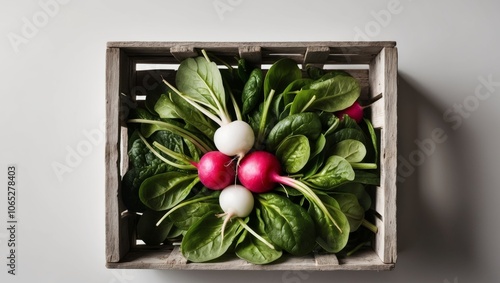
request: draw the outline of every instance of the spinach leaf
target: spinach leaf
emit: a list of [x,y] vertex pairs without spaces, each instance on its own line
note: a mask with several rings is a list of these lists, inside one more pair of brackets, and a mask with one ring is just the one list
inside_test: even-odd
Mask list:
[[316,242],[324,249],[328,252],[334,253],[338,252],[344,248],[348,241],[350,228],[347,218],[341,210],[339,205],[335,199],[327,196],[322,196],[322,200],[329,213],[338,224],[342,230],[342,233],[336,228],[334,224],[321,210],[316,204],[310,203],[308,212],[311,216],[315,225],[317,235]]
[[335,131],[338,127],[340,123],[340,119],[331,113],[327,112],[321,112],[319,115],[322,124],[324,135],[327,136],[335,132]]
[[317,91],[313,89],[303,89],[298,92],[293,101],[290,110],[290,114],[295,114],[304,112],[308,110],[314,103],[314,102],[317,98]]
[[137,237],[143,241],[148,245],[158,245],[165,241],[171,230],[174,224],[170,221],[164,221],[158,226],[155,225],[161,218],[164,212],[159,212],[150,210],[146,210],[139,219],[137,226]]
[[349,162],[361,162],[364,158],[366,154],[366,149],[364,145],[360,142],[356,140],[348,139],[340,142],[336,144],[333,154],[340,156],[347,160]]
[[324,155],[320,154],[322,155],[317,155],[309,160],[309,161],[306,165],[301,171],[302,175],[303,173],[303,178],[306,179],[316,174],[323,164],[324,160]]
[[275,62],[268,71],[265,77],[264,82],[264,95],[266,99],[269,94],[272,88],[275,90],[276,94],[282,93],[289,84],[295,80],[302,78],[302,73],[296,62],[293,60],[288,58],[284,58]]
[[193,262],[206,262],[220,257],[228,250],[242,230],[242,227],[238,221],[231,221],[226,224],[224,238],[222,238],[221,231],[224,219],[212,214],[208,214],[193,224],[185,234],[181,244],[181,252],[185,258]]
[[222,78],[219,70],[217,66],[214,62],[209,62],[202,56],[194,58],[188,58],[182,61],[176,74],[176,83],[177,87],[182,93],[195,100],[207,103],[214,106],[221,105],[222,109],[226,109],[226,98]]
[[258,194],[256,199],[257,208],[260,209],[262,218],[267,236],[275,245],[294,255],[304,255],[310,253],[314,247],[315,230],[313,221],[304,208],[294,203],[287,198],[271,193]]
[[345,193],[347,193],[355,195],[359,203],[363,208],[366,212],[371,206],[371,198],[369,194],[367,192],[363,184],[359,183],[350,182],[350,183],[345,184],[335,188],[334,192]]
[[324,111],[333,112],[342,110],[350,106],[359,98],[360,92],[360,87],[357,79],[346,76],[335,76],[335,77],[322,81],[316,81],[310,85],[310,89],[313,89],[317,91],[317,99],[311,104],[311,109],[323,110]]
[[263,79],[263,75],[261,69],[257,68],[251,72],[250,76],[246,82],[242,91],[242,104],[243,102],[242,110],[242,115],[246,115],[256,107],[263,98],[261,97],[262,91]]
[[310,147],[309,142],[306,136],[302,135],[294,135],[286,138],[281,142],[276,151],[276,156],[280,161],[282,165],[287,173],[295,173],[301,170],[307,163],[309,159],[310,153]]
[[241,58],[239,59],[238,60],[238,64],[237,73],[239,78],[243,83],[247,82],[249,78],[251,75],[252,68],[251,67],[245,59]]
[[321,122],[317,114],[313,112],[307,112],[303,113],[291,115],[278,122],[270,131],[267,140],[269,150],[275,150],[280,143],[287,137],[291,135],[303,135],[311,139],[316,139],[320,135],[321,131]]
[[322,69],[315,66],[309,65],[307,65],[306,68],[306,72],[309,78],[310,78],[313,80],[317,80],[321,78],[321,77],[325,75],[325,71]]
[[319,81],[325,81],[329,79],[333,78],[337,76],[343,76],[352,77],[350,74],[345,71],[341,70],[333,70],[326,73],[318,79],[316,80]]
[[355,174],[349,162],[342,157],[333,155],[328,158],[325,164],[320,171],[313,175],[304,179],[311,186],[315,188],[325,190],[329,190],[335,187],[350,181],[354,180]]
[[161,118],[175,119],[182,118],[177,112],[177,111],[179,107],[173,102],[169,96],[165,94],[161,94],[154,106],[154,110],[159,116]]
[[377,173],[368,172],[364,170],[355,170],[355,175],[354,182],[357,182],[362,184],[379,186],[380,184],[380,177]]
[[350,139],[359,141],[363,143],[364,144],[366,144],[366,138],[364,133],[360,130],[352,128],[345,128],[339,130],[335,132],[331,135],[329,136],[330,144],[333,145],[337,144],[342,141]]
[[207,201],[196,202],[177,209],[170,214],[169,217],[170,221],[172,221],[175,226],[183,230],[187,230],[196,222],[202,218],[209,214],[217,214],[222,213],[222,209],[220,207],[217,200],[213,201]]
[[[329,195],[334,198],[338,203],[342,212],[343,212],[347,219],[349,223],[350,228],[350,232],[356,231],[361,225],[364,219],[365,213],[364,208],[360,205],[356,196],[352,194],[348,193],[333,193]],[[325,196],[320,196],[321,198]]]
[[322,152],[326,144],[326,139],[324,135],[322,134],[320,134],[318,138],[315,141],[311,149],[310,159],[314,158],[314,157]]
[[152,176],[144,181],[141,185],[139,191],[139,197],[144,204],[150,208],[157,211],[166,210],[173,207],[181,201],[184,200],[191,191],[192,187],[198,183],[199,181],[197,174],[190,174],[172,171]]
[[210,139],[213,140],[214,134],[218,127],[213,121],[208,118],[201,112],[176,94],[171,95],[172,102],[176,105],[176,113],[188,124],[193,126],[202,133]]
[[292,103],[296,95],[297,91],[301,90],[302,89],[307,89],[309,85],[313,82],[313,80],[306,78],[302,78],[295,80],[289,84],[283,92],[284,104],[287,104]]
[[146,179],[156,174],[163,173],[171,168],[152,153],[149,150],[145,145],[138,137],[137,132],[134,132],[129,139],[129,149],[128,153],[129,157],[130,168],[123,177],[120,191],[122,200],[126,208],[130,211],[135,211],[140,212],[145,211],[146,207],[141,201],[139,197],[139,189],[142,182]]
[[144,175],[146,174],[139,175],[137,168],[132,168],[126,172],[126,173],[123,177],[120,190],[121,194],[121,198],[125,206],[129,211],[134,212],[143,212],[148,208],[139,200],[139,189],[141,182],[152,175]]
[[[256,264],[267,264],[272,262],[278,259],[282,256],[282,251],[278,249],[272,249],[261,241],[256,238],[245,230],[240,237],[236,246],[235,252],[238,257],[251,263]],[[266,236],[263,221],[260,215],[260,210],[256,209],[257,218],[252,219],[255,221],[250,220],[250,225],[253,229],[253,230],[267,241],[271,240]]]
[[373,148],[373,155],[374,163],[378,163],[379,154],[378,145],[378,141],[377,136],[375,132],[375,130],[372,124],[369,119],[364,118],[364,122],[365,122],[367,128],[370,135]]

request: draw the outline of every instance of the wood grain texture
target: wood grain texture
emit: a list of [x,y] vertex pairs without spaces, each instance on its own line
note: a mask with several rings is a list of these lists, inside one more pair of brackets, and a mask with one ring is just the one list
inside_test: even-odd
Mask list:
[[397,49],[394,47],[385,47],[370,65],[370,76],[371,96],[374,97],[382,93],[382,98],[373,104],[372,109],[372,119],[374,126],[381,128],[381,149],[380,176],[381,182],[380,186],[377,190],[375,203],[377,212],[383,217],[376,222],[379,230],[374,242],[374,248],[382,260],[386,263],[395,263],[397,255],[396,222],[396,206],[397,150]]
[[394,264],[384,264],[373,250],[368,249],[362,250],[350,257],[337,260],[337,256],[318,255],[312,254],[307,256],[297,257],[287,255],[282,257],[276,262],[265,265],[256,265],[249,263],[234,256],[224,257],[216,262],[198,263],[193,263],[185,260],[178,247],[164,247],[153,250],[149,249],[144,250],[138,249],[133,250],[126,256],[122,262],[116,263],[107,263],[107,268],[146,269],[169,269],[192,270],[312,270],[323,271],[330,270],[374,270],[378,271],[394,269]]
[[[223,43],[211,42],[109,42],[107,51],[106,90],[106,112],[107,122],[106,145],[106,258],[108,268],[141,268],[164,269],[209,270],[391,270],[396,262],[396,175],[397,153],[396,147],[397,123],[396,111],[397,99],[397,50],[394,42],[227,42]],[[251,264],[236,258],[224,258],[221,262],[199,263],[188,262],[182,255],[178,247],[147,248],[135,245],[134,216],[119,217],[125,209],[119,197],[121,173],[128,168],[123,163],[120,171],[120,160],[126,162],[127,134],[123,117],[129,106],[136,107],[135,94],[142,94],[142,88],[158,81],[163,76],[168,80],[174,80],[176,65],[183,59],[199,55],[202,48],[234,65],[234,58],[240,56],[255,64],[270,64],[279,59],[285,57],[294,59],[300,64],[309,62],[336,68],[348,69],[349,73],[359,80],[361,85],[361,101],[370,103],[372,123],[381,132],[381,186],[374,189],[374,207],[379,217],[373,219],[379,230],[375,237],[373,249],[367,249],[347,258],[338,258],[334,255],[314,254],[303,257],[293,257],[287,256],[275,263],[261,266]],[[157,64],[172,64],[167,70],[136,71],[136,63]],[[133,104],[128,106],[120,102],[120,93],[124,93]],[[365,64],[367,69],[349,69],[348,65]]]
[[119,108],[119,97],[120,79],[119,75],[120,65],[120,50],[116,48],[107,49],[106,92],[106,134],[105,155],[106,165],[105,163],[106,177],[105,181],[106,191],[106,258],[108,262],[118,262],[126,252],[122,247],[120,235],[120,221],[118,195],[118,190],[120,181],[119,170],[120,143]]

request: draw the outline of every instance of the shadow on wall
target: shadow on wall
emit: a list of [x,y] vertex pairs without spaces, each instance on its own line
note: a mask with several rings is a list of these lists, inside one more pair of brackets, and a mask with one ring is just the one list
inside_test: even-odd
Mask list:
[[[469,201],[472,196],[469,189],[473,182],[462,166],[468,162],[462,152],[469,142],[461,130],[453,130],[443,119],[443,114],[447,109],[443,107],[433,98],[440,95],[426,93],[421,86],[407,74],[400,72],[398,86],[398,136],[399,176],[404,178],[404,182],[398,182],[397,214],[398,218],[398,261],[394,270],[386,272],[291,272],[269,271],[264,273],[235,271],[210,272],[196,271],[158,271],[157,276],[187,282],[254,282],[258,280],[265,282],[297,283],[306,282],[448,282],[482,282],[491,275],[483,274],[474,261],[479,256],[473,252],[478,236],[474,232],[475,215],[469,212],[474,210]],[[414,140],[423,141],[432,137],[430,130],[441,129],[447,137],[446,141],[436,144],[431,154],[425,155],[425,159],[421,164],[414,162],[417,155],[413,152],[419,150],[425,151]]]

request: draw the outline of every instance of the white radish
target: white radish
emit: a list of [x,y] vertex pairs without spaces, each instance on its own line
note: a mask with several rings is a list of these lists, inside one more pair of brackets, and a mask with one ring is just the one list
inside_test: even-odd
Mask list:
[[219,197],[219,202],[220,206],[224,212],[221,216],[225,217],[221,233],[223,239],[224,237],[224,230],[229,220],[235,217],[242,218],[248,216],[252,212],[254,205],[254,199],[252,193],[244,187],[240,185],[231,185],[223,189]]
[[223,125],[217,129],[214,135],[214,143],[218,150],[228,156],[236,156],[240,159],[252,148],[255,140],[254,132],[250,125],[243,121],[237,120],[224,125]]

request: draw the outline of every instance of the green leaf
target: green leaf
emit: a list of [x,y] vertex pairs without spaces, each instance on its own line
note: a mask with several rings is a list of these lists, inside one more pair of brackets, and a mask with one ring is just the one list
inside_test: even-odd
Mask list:
[[361,170],[355,170],[355,175],[354,182],[357,182],[362,184],[379,186],[380,184],[380,177],[378,174]]
[[159,212],[150,210],[146,210],[139,219],[137,226],[137,237],[143,241],[148,245],[158,245],[164,242],[173,227],[173,223],[170,221],[164,221],[158,226],[155,225],[161,218],[165,212]]
[[165,94],[161,94],[161,95],[156,102],[154,106],[154,109],[157,114],[161,117],[159,118],[164,118],[173,119],[182,118],[177,112],[178,108],[176,104],[174,104],[170,97]]
[[355,195],[358,200],[359,203],[363,208],[366,212],[371,206],[371,198],[369,194],[367,192],[363,184],[359,183],[350,182],[348,183],[340,186],[336,188],[335,188],[334,192],[345,193],[349,193]]
[[177,87],[182,93],[195,100],[205,102],[215,106],[219,103],[222,105],[223,109],[226,109],[225,105],[226,99],[222,78],[219,70],[217,66],[214,62],[209,62],[202,56],[194,58],[188,58],[182,61],[176,74],[176,83]]
[[216,216],[212,214],[208,214],[207,216],[199,220],[191,226],[184,236],[181,245],[181,251],[184,257],[190,261],[195,262],[206,262],[220,257],[229,249],[233,242],[241,232],[242,228],[238,221],[231,221],[226,224],[224,238],[222,239],[221,231],[224,219]]
[[309,85],[314,81],[308,78],[301,78],[296,80],[295,80],[289,84],[283,92],[283,96],[284,104],[287,104],[292,103],[296,95],[296,92],[302,89],[307,89]]
[[261,216],[264,223],[267,236],[275,245],[294,255],[304,255],[310,253],[314,247],[315,231],[314,224],[305,209],[286,198],[272,193],[266,193],[264,194],[259,194],[256,202],[261,212]]
[[195,108],[190,104],[176,94],[171,94],[172,101],[176,106],[176,113],[188,124],[193,126],[207,137],[212,140],[215,132],[218,127],[212,120],[208,118],[201,112]]
[[[261,241],[256,238],[245,230],[242,234],[236,246],[235,252],[238,257],[251,263],[256,264],[267,264],[272,262],[278,259],[282,256],[283,252],[278,249],[272,249]],[[257,212],[258,217],[251,222],[251,226],[253,230],[267,241],[271,240],[265,235],[264,225],[263,221],[260,216],[260,209]]]
[[357,198],[354,194],[346,193],[333,193],[329,195],[334,198],[338,203],[341,210],[347,218],[350,228],[350,232],[356,231],[361,225],[364,219],[365,214],[365,210],[359,203]]
[[145,180],[141,185],[139,191],[139,196],[142,202],[151,209],[158,211],[170,209],[181,201],[185,199],[190,192],[192,187],[199,181],[196,174],[189,174],[178,172],[168,172],[156,175],[155,175]]
[[241,94],[242,96],[243,107],[242,108],[242,115],[246,115],[256,107],[263,98],[262,93],[263,77],[261,69],[257,68],[252,71],[248,80],[245,84]]
[[317,98],[317,90],[311,89],[307,89],[303,90],[300,90],[297,94],[293,100],[290,110],[290,114],[294,114],[301,113],[306,111],[314,105],[314,102]]
[[295,80],[302,78],[302,73],[296,62],[293,60],[288,58],[284,58],[275,62],[268,71],[265,78],[264,83],[264,94],[266,99],[269,94],[272,88],[275,90],[276,94],[282,93],[289,84]]
[[309,158],[311,159],[313,158],[322,152],[326,144],[326,139],[324,135],[322,134],[320,134],[318,138],[315,141],[312,147],[311,148],[311,153]]
[[364,158],[366,154],[366,147],[360,142],[356,140],[348,139],[337,143],[333,152],[334,155],[341,156],[349,162],[361,162]]
[[311,109],[323,110],[324,111],[333,112],[342,110],[352,105],[360,96],[360,88],[358,80],[354,78],[346,76],[335,76],[331,78],[323,81],[316,81],[310,85],[310,89],[317,90],[317,98],[311,106]]
[[355,174],[349,162],[342,157],[333,155],[334,156],[329,157],[320,171],[313,175],[304,179],[306,182],[313,187],[318,189],[329,190],[335,187],[350,181],[354,180]]
[[310,203],[308,212],[313,220],[315,225],[317,235],[316,242],[324,249],[328,252],[337,253],[345,247],[349,238],[350,227],[347,218],[341,210],[339,205],[334,198],[326,196],[322,196],[322,200],[330,214],[343,231],[341,232],[337,229],[329,217],[327,217],[315,203]]
[[271,130],[268,135],[267,139],[268,147],[270,150],[274,151],[281,142],[287,137],[293,135],[303,135],[311,139],[316,139],[321,133],[321,122],[317,114],[312,112],[303,113],[291,115],[278,122]]
[[369,119],[364,118],[364,121],[366,125],[371,138],[373,148],[374,162],[374,163],[378,163],[379,154],[378,145],[378,141],[376,133],[374,128],[372,124]]
[[187,205],[176,210],[169,215],[170,220],[174,223],[175,226],[183,230],[187,230],[195,223],[199,220],[210,214],[216,215],[223,212],[218,203],[218,199],[214,201],[207,201],[197,202]]
[[280,161],[282,165],[287,173],[295,173],[301,170],[307,163],[309,159],[310,153],[310,149],[309,142],[306,136],[302,135],[294,135],[286,138],[282,141],[278,147],[276,152],[276,156]]

